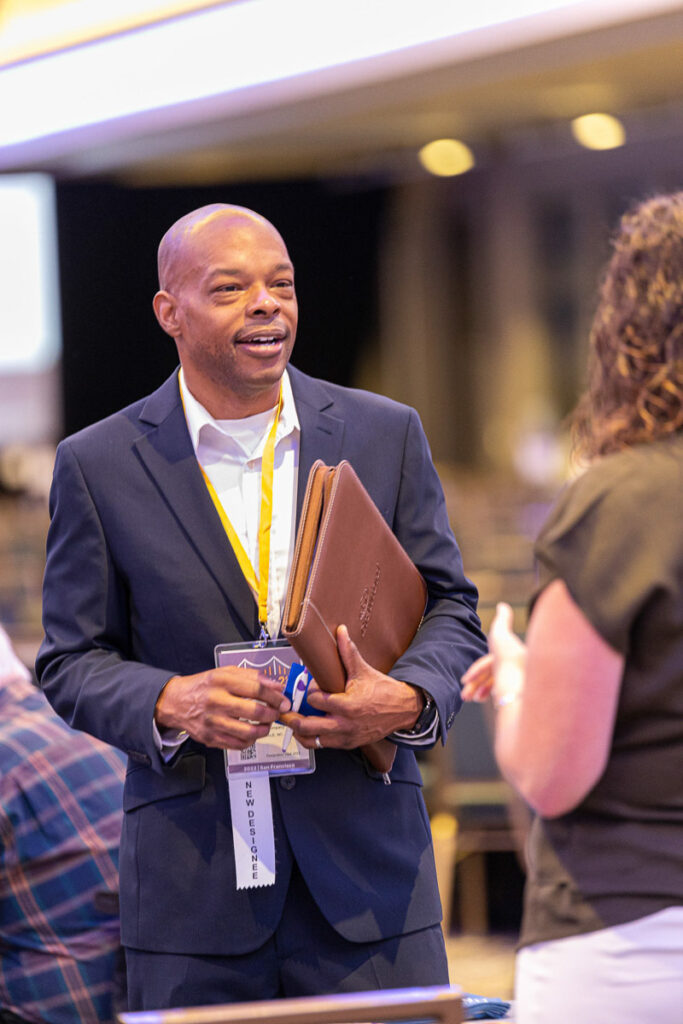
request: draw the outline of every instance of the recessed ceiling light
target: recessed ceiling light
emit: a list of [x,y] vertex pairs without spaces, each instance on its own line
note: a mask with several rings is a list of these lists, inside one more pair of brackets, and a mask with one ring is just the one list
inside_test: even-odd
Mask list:
[[428,143],[419,150],[418,157],[424,168],[432,174],[439,176],[454,176],[464,173],[472,168],[475,162],[474,156],[469,147],[459,140],[448,138],[442,138]]
[[591,113],[573,119],[571,123],[572,132],[577,142],[584,147],[595,150],[605,150],[619,147],[623,145],[626,137],[623,124],[616,118],[606,113]]

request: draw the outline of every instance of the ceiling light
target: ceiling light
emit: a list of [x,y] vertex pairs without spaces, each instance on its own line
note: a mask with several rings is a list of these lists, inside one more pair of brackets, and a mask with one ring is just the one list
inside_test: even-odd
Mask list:
[[591,113],[573,119],[571,123],[572,132],[577,142],[584,147],[595,150],[604,150],[616,148],[623,145],[626,137],[623,125],[617,118],[605,113]]
[[448,177],[464,173],[473,167],[475,162],[474,155],[467,145],[456,139],[443,138],[428,143],[419,150],[418,157],[425,170],[435,175]]

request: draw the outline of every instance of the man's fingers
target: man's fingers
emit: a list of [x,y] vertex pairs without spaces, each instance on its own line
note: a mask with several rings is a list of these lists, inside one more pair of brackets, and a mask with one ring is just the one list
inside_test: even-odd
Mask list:
[[240,692],[220,686],[213,686],[206,695],[205,712],[217,718],[244,720],[254,723],[271,724],[283,713],[290,710],[291,702],[278,689],[274,690],[270,687],[263,689],[257,687],[255,696],[242,696]]
[[208,716],[204,723],[201,737],[197,737],[207,746],[225,749],[244,749],[269,733],[270,723],[262,724],[234,718],[215,718]]
[[281,685],[268,677],[261,674],[256,670],[227,667],[221,667],[210,671],[210,685],[236,698],[262,702],[278,711],[288,710],[292,704],[283,694]]
[[306,702],[312,707],[317,710],[326,712],[330,698],[334,695],[321,690],[315,679],[311,679],[306,695]]
[[185,730],[194,738],[210,746],[241,749],[268,733],[270,727],[282,711],[290,709],[291,704],[277,683],[254,670],[240,669],[226,666],[212,669],[192,676],[172,677],[160,694],[155,711],[156,722],[160,727]]
[[336,633],[337,645],[342,662],[346,670],[347,679],[353,678],[359,674],[365,663],[356,645],[350,636],[346,625],[338,625]]

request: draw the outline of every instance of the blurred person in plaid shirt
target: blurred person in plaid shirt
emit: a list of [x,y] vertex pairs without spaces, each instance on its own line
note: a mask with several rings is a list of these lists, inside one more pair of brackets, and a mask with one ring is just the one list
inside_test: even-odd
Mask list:
[[114,1020],[116,1010],[124,1008],[118,909],[118,857],[125,758],[119,752],[88,735],[72,730],[56,715],[13,650],[7,634],[0,625],[0,1024],[97,1024]]

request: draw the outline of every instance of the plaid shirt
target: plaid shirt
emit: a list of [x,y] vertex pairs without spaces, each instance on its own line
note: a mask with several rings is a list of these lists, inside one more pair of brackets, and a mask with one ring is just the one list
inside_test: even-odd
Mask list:
[[25,668],[15,661],[18,670],[7,674],[8,648],[6,635],[0,635],[0,1006],[28,1021],[50,1024],[95,1024],[113,1019],[112,1000],[116,963],[120,945],[116,903],[122,791],[126,763],[122,754],[86,734],[71,730],[52,710],[42,693],[30,682]]

